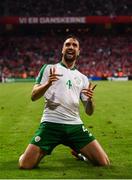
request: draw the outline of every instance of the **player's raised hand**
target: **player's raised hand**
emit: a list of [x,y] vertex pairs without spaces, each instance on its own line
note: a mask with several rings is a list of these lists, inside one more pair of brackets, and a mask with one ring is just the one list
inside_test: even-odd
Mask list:
[[57,74],[56,71],[55,67],[52,68],[50,68],[50,73],[48,83],[51,84],[56,81],[60,79],[57,77],[62,76],[61,74]]
[[93,96],[94,90],[97,85],[98,84],[93,85],[90,81],[88,88],[87,89],[83,89],[82,92],[82,93],[88,97],[90,100]]

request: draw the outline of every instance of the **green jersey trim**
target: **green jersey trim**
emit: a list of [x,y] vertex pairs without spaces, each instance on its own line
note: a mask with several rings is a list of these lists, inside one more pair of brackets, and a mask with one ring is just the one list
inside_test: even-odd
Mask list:
[[[67,68],[65,64],[61,61],[60,63],[63,67]],[[76,69],[75,65],[71,70],[75,70]]]
[[44,71],[48,64],[47,64],[43,65],[43,66],[40,71],[38,77],[36,79],[36,84],[40,84]]

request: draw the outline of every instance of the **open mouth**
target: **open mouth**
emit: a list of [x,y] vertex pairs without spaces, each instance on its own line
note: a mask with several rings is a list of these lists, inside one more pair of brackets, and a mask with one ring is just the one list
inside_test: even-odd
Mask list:
[[72,53],[66,53],[66,56],[70,58],[73,58],[74,56],[74,54]]
[[75,59],[75,51],[71,50],[67,50],[65,54],[65,56],[67,60],[71,60]]
[[74,55],[76,53],[72,51],[67,51],[66,54],[70,55]]

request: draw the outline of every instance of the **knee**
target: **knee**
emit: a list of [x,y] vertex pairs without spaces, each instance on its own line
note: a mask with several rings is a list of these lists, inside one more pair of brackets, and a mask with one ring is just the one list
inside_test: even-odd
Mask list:
[[108,157],[107,156],[103,158],[102,158],[100,162],[99,160],[99,166],[109,166],[110,165],[110,161]]
[[28,169],[26,170],[30,169],[29,170],[34,168],[34,167],[28,164],[20,163],[19,164],[19,168],[22,169]]
[[19,168],[22,169],[33,169],[34,167],[32,164],[25,160],[24,159],[24,154],[22,154],[19,159]]
[[19,162],[19,168],[22,169],[28,169],[26,170],[30,169],[29,170],[34,168],[34,166],[30,164],[22,162]]

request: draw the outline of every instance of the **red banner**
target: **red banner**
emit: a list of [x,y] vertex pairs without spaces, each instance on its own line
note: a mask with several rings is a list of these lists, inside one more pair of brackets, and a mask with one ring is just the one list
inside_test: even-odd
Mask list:
[[75,23],[79,24],[86,23],[86,18],[84,17],[2,17],[4,18],[0,18],[0,23],[3,24],[75,24]]
[[0,17],[0,24],[97,24],[114,23],[132,23],[132,16],[110,16],[96,16],[78,17],[16,17],[18,16],[13,17],[9,16],[10,17]]
[[132,16],[87,16],[86,19],[86,23],[93,23],[97,24],[112,23],[132,23]]

